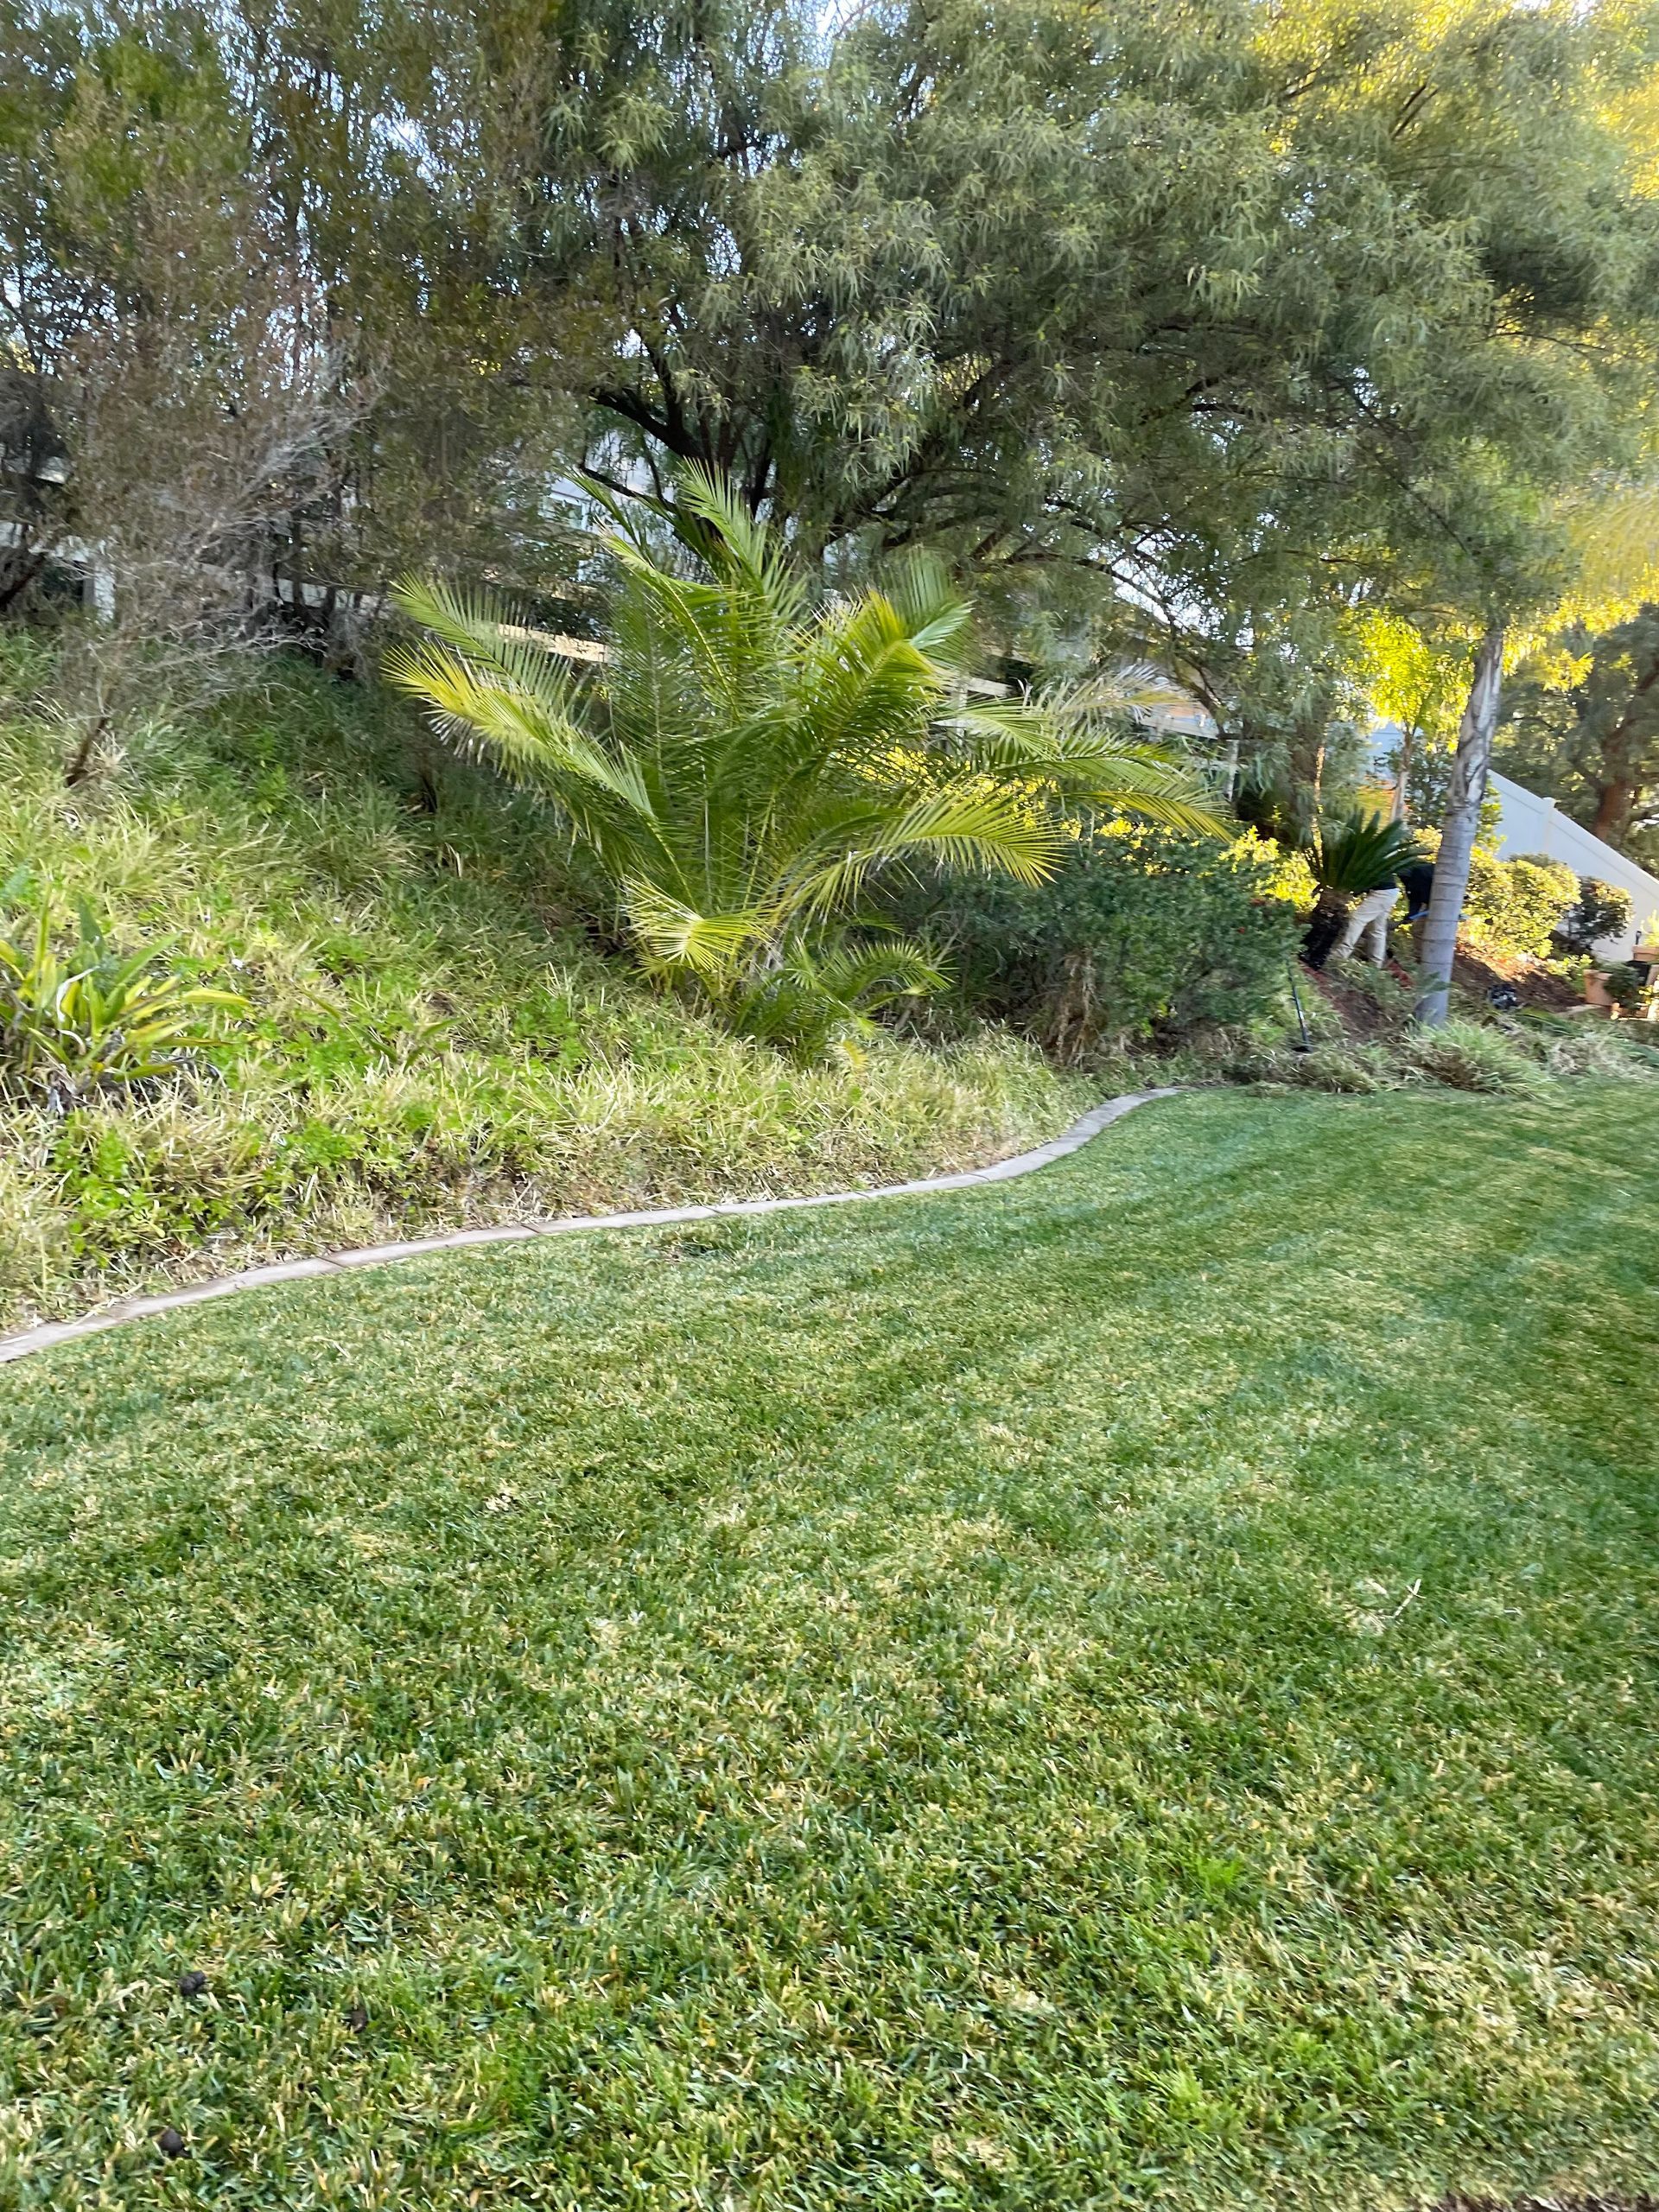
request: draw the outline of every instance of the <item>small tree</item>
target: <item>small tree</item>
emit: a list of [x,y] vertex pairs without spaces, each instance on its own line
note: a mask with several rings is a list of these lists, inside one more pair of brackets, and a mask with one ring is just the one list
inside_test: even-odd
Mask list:
[[308,336],[304,286],[279,269],[254,282],[207,348],[200,330],[181,317],[118,316],[84,333],[57,386],[57,416],[72,462],[57,551],[89,569],[92,604],[67,635],[54,688],[70,735],[65,779],[73,785],[90,773],[105,741],[153,710],[192,711],[244,677],[248,659],[280,639],[268,575],[272,542],[283,539],[292,512],[326,485],[353,406],[332,360]]
[[164,6],[152,12],[38,10],[0,26],[9,94],[0,115],[0,431],[6,466],[0,487],[7,556],[0,596],[20,594],[54,563],[86,576],[92,620],[68,627],[56,690],[68,730],[67,779],[85,778],[106,739],[162,702],[188,710],[230,681],[248,652],[270,641],[270,594],[252,578],[309,503],[327,502],[342,435],[357,410],[306,242],[273,202],[227,67],[200,14]]
[[927,989],[938,975],[924,947],[900,948],[883,935],[855,957],[844,932],[868,922],[883,873],[925,861],[1040,880],[1056,867],[1065,838],[1048,798],[1063,794],[1190,830],[1219,830],[1197,779],[1171,753],[1128,739],[1088,709],[1064,720],[1027,702],[975,698],[964,687],[969,609],[932,562],[912,564],[891,591],[870,590],[814,608],[776,539],[726,483],[690,469],[677,486],[667,541],[617,507],[606,546],[617,574],[608,656],[585,683],[493,610],[434,582],[406,581],[397,597],[437,641],[397,647],[386,663],[391,680],[429,708],[442,733],[545,795],[612,885],[622,924],[646,968],[710,998],[741,1027],[783,1040],[821,1040],[830,1001],[855,1023],[867,988]]

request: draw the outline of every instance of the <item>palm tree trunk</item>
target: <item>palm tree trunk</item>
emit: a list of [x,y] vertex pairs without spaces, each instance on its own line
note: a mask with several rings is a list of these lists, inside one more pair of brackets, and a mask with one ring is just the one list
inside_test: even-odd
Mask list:
[[1322,970],[1344,931],[1351,916],[1352,902],[1346,895],[1327,889],[1322,890],[1306,925],[1302,957],[1305,964],[1316,970]]
[[1502,626],[1489,627],[1478,649],[1471,686],[1461,721],[1421,950],[1422,990],[1415,1008],[1415,1020],[1423,1027],[1440,1027],[1446,1020],[1452,973],[1474,843],[1489,777],[1493,739],[1501,694],[1504,634]]

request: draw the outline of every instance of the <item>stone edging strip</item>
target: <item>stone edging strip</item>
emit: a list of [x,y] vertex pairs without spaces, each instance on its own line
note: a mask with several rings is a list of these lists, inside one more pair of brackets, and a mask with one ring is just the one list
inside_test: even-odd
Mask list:
[[1124,1095],[1092,1108],[1060,1135],[1035,1149],[979,1169],[885,1186],[810,1196],[727,1201],[709,1205],[559,1218],[547,1223],[482,1227],[265,1265],[175,1290],[119,1301],[93,1314],[60,1322],[43,1323],[0,1339],[0,1364],[149,1316],[272,1284],[339,1274],[451,1249],[613,1228],[658,1225],[762,1214],[959,1189],[1022,1177],[1075,1151],[1139,1105],[1178,1094],[1179,1085]]

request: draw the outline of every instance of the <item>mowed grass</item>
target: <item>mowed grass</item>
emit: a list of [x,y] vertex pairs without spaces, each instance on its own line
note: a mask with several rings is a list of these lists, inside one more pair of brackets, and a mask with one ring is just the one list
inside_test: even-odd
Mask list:
[[1411,2205],[1441,2194],[1659,2182],[1656,1147],[1647,1092],[1585,1083],[1541,1103],[1195,1096],[1147,1109],[1061,1166],[1002,1188],[831,1212],[493,1249],[235,1299],[44,1356],[3,1376],[4,2152],[0,2201],[19,2206],[727,2208]]

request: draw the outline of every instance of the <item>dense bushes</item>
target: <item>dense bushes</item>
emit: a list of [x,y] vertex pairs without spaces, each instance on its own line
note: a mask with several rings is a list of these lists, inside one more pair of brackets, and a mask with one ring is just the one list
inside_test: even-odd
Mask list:
[[974,1011],[1005,1020],[1062,1058],[1074,1061],[1098,1049],[1206,1026],[1244,1022],[1262,1011],[1281,992],[1300,935],[1295,908],[1280,892],[1281,864],[1274,848],[1247,838],[1230,846],[1117,820],[1077,840],[1066,862],[1049,882],[1032,887],[994,880],[952,885],[928,916],[954,965],[959,997]]
[[1553,936],[1580,897],[1580,879],[1565,862],[1530,855],[1502,861],[1478,849],[1472,857],[1461,934],[1475,951],[1502,957],[1541,959],[1551,954]]
[[1631,897],[1626,890],[1587,875],[1580,880],[1578,898],[1559,923],[1555,934],[1555,948],[1572,957],[1591,955],[1599,941],[1618,937],[1628,927],[1631,914]]

